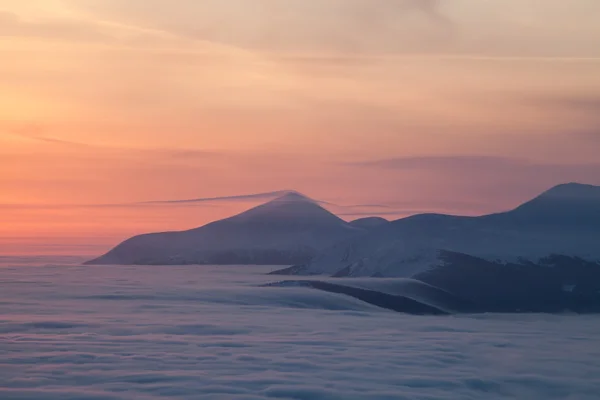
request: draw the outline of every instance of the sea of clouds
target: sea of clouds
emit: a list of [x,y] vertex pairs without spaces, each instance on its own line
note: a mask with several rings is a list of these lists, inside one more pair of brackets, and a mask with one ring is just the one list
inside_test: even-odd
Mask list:
[[10,262],[0,269],[0,400],[234,399],[531,399],[599,399],[600,391],[600,317],[571,315],[466,315],[446,317],[414,317],[380,309],[352,298],[302,287],[259,287],[273,279],[263,274],[273,268],[255,267],[146,267],[10,266]]

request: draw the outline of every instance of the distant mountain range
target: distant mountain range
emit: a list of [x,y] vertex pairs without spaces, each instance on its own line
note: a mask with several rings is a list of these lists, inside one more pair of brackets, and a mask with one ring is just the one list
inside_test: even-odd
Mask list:
[[[140,264],[144,265],[207,264],[238,264],[293,265],[272,275],[321,276],[326,278],[278,282],[275,286],[300,285],[353,296],[380,306],[404,312],[440,314],[455,312],[557,312],[567,310],[579,312],[600,312],[600,187],[572,183],[557,186],[511,211],[477,217],[424,214],[393,221],[373,217],[347,222],[323,208],[319,203],[296,192],[290,192],[274,200],[233,217],[188,231],[157,233],[133,237],[89,264]],[[339,279],[360,277],[396,278],[386,284],[383,290],[376,283]]]
[[478,217],[467,217],[433,214],[422,214],[390,222],[382,218],[372,217],[346,222],[321,206],[318,202],[296,192],[289,192],[276,199],[230,218],[214,222],[202,227],[186,231],[145,234],[127,240],[103,256],[88,262],[88,264],[238,264],[295,265],[290,271],[300,274],[320,274],[338,276],[383,276],[406,277],[439,264],[441,250],[502,262],[530,261],[556,254],[578,257],[588,260],[600,260],[600,187],[572,183],[557,186],[511,211]]
[[[323,275],[339,278],[348,277],[392,277],[413,280],[409,287],[422,289],[406,291],[406,281],[400,281],[394,288],[396,296],[404,297],[435,308],[436,312],[559,312],[564,311],[587,312],[600,312],[600,187],[580,184],[565,184],[553,188],[512,211],[478,217],[465,217],[442,215],[418,215],[385,224],[361,236],[340,242],[322,252],[308,263],[277,271],[273,274],[306,276]],[[422,308],[399,301],[388,293],[376,291],[380,295],[373,297],[397,311],[418,313],[424,312]],[[364,295],[351,285],[338,283],[324,286],[314,281],[296,281],[318,289],[353,295]],[[436,300],[430,295],[423,295],[423,286],[456,298],[467,302],[468,307],[457,308]]]
[[593,261],[600,260],[600,187],[580,184],[566,184],[552,188],[534,199],[511,211],[478,217],[467,217],[431,214],[424,214],[398,220],[371,230],[366,234],[340,242],[322,252],[308,263],[291,269],[295,274],[322,274],[334,276],[368,276],[409,277],[447,262],[448,256],[442,257],[441,251],[467,255],[501,263],[513,263],[534,262],[552,255],[561,255]]

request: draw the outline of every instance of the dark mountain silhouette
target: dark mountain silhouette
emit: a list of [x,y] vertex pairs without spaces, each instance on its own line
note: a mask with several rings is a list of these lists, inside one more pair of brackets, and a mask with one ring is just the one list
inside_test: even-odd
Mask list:
[[354,227],[320,206],[317,202],[296,192],[289,192],[281,197],[230,218],[214,222],[203,227],[186,231],[157,233],[136,236],[124,242],[103,256],[87,263],[91,264],[248,264],[285,265],[307,262],[320,250],[339,241],[365,232],[361,229]]
[[369,230],[381,227],[381,226],[386,225],[391,222],[381,217],[366,217],[368,218],[363,218],[355,220],[350,222],[350,226],[351,225],[358,228]]
[[454,294],[457,294],[477,305],[477,312],[558,312],[571,311],[581,313],[600,312],[600,263],[563,255],[552,255],[533,262],[525,260],[504,263],[491,261],[464,254],[449,252],[439,252],[443,264],[415,275],[414,278]]
[[539,196],[509,212],[488,216],[487,218],[491,223],[521,225],[530,228],[551,228],[556,227],[579,231],[597,230],[600,225],[600,187],[596,186],[572,183],[557,186],[543,193]]
[[[496,312],[511,313],[535,312],[554,313],[561,312],[600,313],[600,187],[572,183],[555,187],[511,211],[480,217],[463,217],[443,215],[419,215],[392,222],[362,236],[339,243],[324,251],[309,263],[278,271],[273,274],[302,275],[328,275],[339,279],[320,284],[313,278],[305,283],[308,287],[348,295],[378,306],[405,313],[419,314]],[[359,282],[361,277],[402,277],[406,279],[381,279],[382,285],[370,280],[367,286],[357,285],[368,292],[357,291],[356,286],[343,277],[352,277]]]
[[372,230],[367,234],[338,243],[322,252],[309,263],[280,272],[309,275],[322,274],[333,276],[381,276],[410,277],[428,269],[438,267],[446,262],[439,257],[440,251],[448,251],[457,254],[464,254],[495,262],[507,263],[525,260],[535,263],[548,256],[559,255],[593,261],[600,260],[600,187],[572,183],[557,186],[511,211],[479,217],[466,217],[431,214],[418,215],[396,221]]
[[[432,214],[418,215],[391,222],[378,218],[367,218],[348,223],[321,207],[319,203],[296,192],[289,192],[274,200],[233,217],[187,231],[158,233],[133,237],[89,264],[243,264],[296,265],[273,274],[292,275],[325,275],[331,277],[325,280],[298,280],[280,282],[272,286],[302,286],[353,297],[380,307],[406,313],[435,315],[459,312],[600,312],[600,187],[572,183],[555,187],[510,211],[478,217],[467,217]],[[355,277],[396,277],[400,280],[360,280]]]
[[404,313],[436,315],[458,313],[481,313],[490,312],[513,313],[558,313],[563,312],[600,313],[600,264],[575,257],[561,256],[551,256],[541,259],[536,263],[524,260],[505,263],[491,261],[461,253],[440,251],[438,255],[439,265],[416,274],[410,279],[366,279],[356,278],[348,279],[338,278],[284,281],[269,285],[278,287],[299,286],[346,295],[380,307]]

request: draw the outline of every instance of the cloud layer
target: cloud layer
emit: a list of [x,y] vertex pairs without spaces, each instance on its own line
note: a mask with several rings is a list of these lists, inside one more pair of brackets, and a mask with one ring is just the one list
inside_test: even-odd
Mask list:
[[562,315],[492,315],[453,317],[413,317],[385,311],[349,297],[302,288],[284,289],[257,287],[270,281],[264,268],[133,267],[101,268],[57,266],[14,268],[3,266],[0,303],[9,303],[0,322],[0,341],[4,355],[0,360],[0,397],[4,399],[101,400],[149,399],[341,399],[406,399],[507,398],[545,399],[570,396],[582,400],[596,399],[600,384],[594,377],[600,375],[598,317]]

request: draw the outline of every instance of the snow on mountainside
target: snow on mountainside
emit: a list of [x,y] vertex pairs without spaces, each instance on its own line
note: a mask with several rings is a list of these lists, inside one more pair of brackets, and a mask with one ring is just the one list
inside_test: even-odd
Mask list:
[[178,232],[153,233],[134,237],[124,242],[103,256],[88,262],[88,264],[248,264],[282,265],[308,262],[320,250],[337,242],[364,233],[362,229],[354,227],[328,211],[312,200],[296,192],[290,192],[281,197],[233,217],[212,223],[200,228]]
[[513,262],[495,262],[464,254],[446,251],[438,251],[433,260],[436,266],[414,274],[411,278],[389,279],[355,278],[351,269],[344,270],[353,278],[344,280],[342,273],[333,278],[318,278],[287,280],[270,284],[276,287],[300,286],[349,296],[377,306],[404,313],[424,315],[437,315],[441,313],[485,313],[489,312],[516,313],[530,312],[537,313],[560,313],[565,312],[588,313],[600,313],[600,263],[567,256],[548,256],[535,263],[524,260]]
[[567,184],[558,186],[513,210],[508,212],[479,217],[467,217],[427,214],[414,216],[383,225],[367,234],[338,243],[317,255],[311,262],[278,272],[284,274],[307,275],[404,277],[412,277],[426,271],[451,265],[461,257],[451,257],[447,254],[461,254],[479,259],[482,263],[495,262],[504,265],[544,265],[543,260],[552,255],[561,255],[572,258],[591,261],[593,265],[600,259],[600,187],[580,184]]

